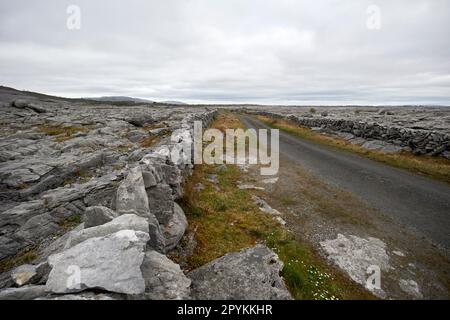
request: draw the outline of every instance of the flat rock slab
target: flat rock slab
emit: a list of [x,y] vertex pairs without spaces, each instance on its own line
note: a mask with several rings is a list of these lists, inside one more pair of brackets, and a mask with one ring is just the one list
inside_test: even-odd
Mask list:
[[71,232],[69,237],[66,243],[65,248],[67,249],[90,238],[103,237],[117,232],[121,230],[129,230],[140,231],[145,233],[149,233],[149,227],[147,219],[134,214],[125,214],[118,217],[107,223],[97,226]]
[[390,271],[389,256],[386,251],[386,244],[379,239],[371,237],[366,239],[351,235],[347,237],[339,233],[337,238],[320,242],[321,246],[327,254],[329,259],[342,269],[355,281],[366,287],[376,295],[380,297],[385,297],[384,291],[380,288],[373,287],[367,283],[368,278],[368,274],[372,268],[376,267],[383,271]]
[[251,299],[256,300],[291,299],[291,296],[285,285],[280,273],[283,267],[283,263],[281,262],[276,254],[264,245],[257,245],[257,246],[239,251],[240,252],[229,253],[189,273],[188,277],[192,279],[191,294],[194,299],[203,299],[234,300],[238,299],[247,300]]
[[66,293],[77,292],[92,288],[96,288],[118,293],[133,294],[142,294],[145,289],[145,282],[140,268],[144,258],[144,251],[145,245],[149,238],[148,234],[140,231],[128,230],[122,230],[113,234],[103,237],[91,238],[74,246],[67,250],[49,257],[48,262],[52,268],[46,285],[49,291],[56,293]]
[[38,286],[25,286],[18,288],[8,288],[4,290],[0,291],[0,300],[30,300],[41,297],[47,295],[47,289],[45,285]]

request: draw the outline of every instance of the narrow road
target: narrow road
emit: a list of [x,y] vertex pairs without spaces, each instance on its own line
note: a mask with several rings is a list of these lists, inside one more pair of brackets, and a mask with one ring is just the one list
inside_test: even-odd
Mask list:
[[[280,131],[280,157],[285,157],[315,174],[325,181],[351,192],[374,208],[395,219],[401,223],[412,227],[437,244],[449,249],[450,245],[450,186],[442,182],[436,181],[362,157],[358,155],[320,145]],[[271,129],[267,125],[251,116],[240,116],[241,121],[249,128],[262,128]]]

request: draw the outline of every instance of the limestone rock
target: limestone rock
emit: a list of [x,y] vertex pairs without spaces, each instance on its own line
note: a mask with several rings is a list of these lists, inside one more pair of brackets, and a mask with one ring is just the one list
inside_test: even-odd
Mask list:
[[23,99],[17,99],[13,101],[13,103],[14,107],[19,108],[24,108],[28,106],[29,102],[27,100]]
[[51,295],[46,297],[34,299],[37,300],[116,300],[120,299],[119,294],[107,294],[103,293],[97,294],[90,292],[82,292],[77,294],[55,295]]
[[11,276],[16,285],[20,287],[21,286],[30,282],[31,279],[37,275],[36,271],[36,267],[32,265],[23,265],[18,267],[12,271]]
[[46,285],[49,291],[56,293],[63,293],[78,292],[90,288],[98,288],[112,292],[128,294],[142,294],[145,289],[145,283],[140,268],[143,261],[145,244],[149,238],[148,234],[140,231],[128,230],[122,230],[105,237],[91,238],[74,246],[67,250],[49,257],[48,262],[52,268]]
[[399,281],[399,285],[401,289],[412,297],[416,299],[422,299],[423,297],[422,293],[421,293],[418,285],[416,281],[410,279],[408,280],[402,279]]
[[374,266],[379,267],[381,271],[390,271],[389,256],[386,251],[386,244],[379,239],[371,237],[366,239],[351,235],[347,237],[339,233],[337,238],[320,242],[320,244],[327,254],[329,259],[342,269],[355,281],[366,287],[380,297],[384,297],[386,293],[380,288],[374,288],[366,284],[368,268]]
[[188,299],[190,296],[190,290],[191,280],[186,277],[178,264],[176,264],[164,255],[154,251],[147,251],[141,268],[146,285],[145,298],[155,300],[173,300]]
[[18,288],[8,288],[0,291],[0,300],[31,300],[37,298],[42,297],[48,294],[47,288],[44,284],[39,286],[25,286]]
[[31,240],[43,238],[55,233],[61,228],[55,223],[55,219],[48,213],[43,213],[45,214],[38,215],[31,218],[17,231],[17,235],[22,238]]
[[157,186],[149,188],[146,191],[148,198],[148,203],[150,208],[150,212],[155,215],[160,224],[164,224],[168,223],[171,219],[173,214],[174,206],[173,198],[171,193],[172,191],[169,185],[165,184],[158,184]]
[[171,250],[176,247],[180,240],[184,234],[188,224],[186,217],[182,208],[176,203],[174,203],[173,214],[169,222],[162,226],[162,230],[165,240],[165,248],[166,252]]
[[140,167],[136,167],[130,170],[126,178],[122,182],[119,187],[117,191],[116,204],[116,211],[121,214],[128,213],[132,212],[144,217],[148,217],[150,213],[149,209],[149,205],[141,170]]
[[11,277],[15,284],[20,287],[27,284],[40,284],[45,282],[48,276],[50,270],[48,264],[46,262],[36,265],[25,264],[18,267],[11,271]]
[[85,227],[88,228],[104,224],[112,220],[118,216],[118,214],[114,211],[106,207],[100,206],[94,206],[86,208],[84,218]]
[[157,185],[157,181],[153,172],[149,171],[142,171],[143,178],[144,180],[144,184],[145,188],[148,188],[153,187]]
[[149,232],[148,222],[145,218],[138,216],[135,214],[126,214],[118,217],[107,223],[97,226],[73,232],[71,232],[69,237],[65,246],[66,249],[74,246],[90,238],[103,237],[117,232],[123,230],[131,230],[143,232],[148,234]]
[[286,287],[283,280],[280,276],[283,264],[275,253],[262,244],[257,246],[242,250],[239,252],[229,253],[189,273],[188,276],[192,281],[191,292],[193,299],[217,299],[222,300],[237,299],[250,300],[291,299],[291,296]]

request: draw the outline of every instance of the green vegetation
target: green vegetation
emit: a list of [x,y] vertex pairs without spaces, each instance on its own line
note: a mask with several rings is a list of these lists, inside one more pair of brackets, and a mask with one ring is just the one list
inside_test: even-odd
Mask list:
[[82,184],[88,182],[92,177],[92,172],[89,171],[89,170],[79,169],[81,170],[77,170],[73,175],[63,181],[63,184],[64,186],[70,184],[77,183]]
[[131,150],[132,146],[130,145],[120,145],[118,146],[114,149],[120,153],[127,153]]
[[6,258],[0,261],[0,273],[1,273],[21,265],[31,263],[38,257],[34,248],[28,248],[11,257]]
[[79,215],[73,215],[71,216],[66,218],[59,221],[58,220],[58,225],[64,229],[67,230],[72,229],[77,226],[81,223],[81,216]]
[[51,125],[40,125],[39,127],[38,125],[38,130],[49,136],[56,136],[54,139],[55,142],[61,142],[66,141],[72,139],[74,134],[80,132],[88,132],[90,129],[86,127],[74,126]]
[[418,156],[406,152],[402,152],[397,154],[388,154],[378,151],[367,150],[358,145],[354,145],[342,139],[334,137],[322,135],[307,128],[299,126],[287,120],[274,119],[263,116],[258,116],[258,118],[269,126],[314,142],[334,148],[355,153],[377,161],[381,162],[439,180],[450,183],[450,161],[443,158],[433,157],[424,155]]

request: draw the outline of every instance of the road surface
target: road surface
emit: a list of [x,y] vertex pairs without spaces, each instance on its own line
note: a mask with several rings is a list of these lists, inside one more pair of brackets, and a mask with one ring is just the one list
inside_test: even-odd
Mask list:
[[[400,222],[413,228],[437,244],[447,249],[450,249],[450,188],[448,184],[427,178],[368,159],[352,153],[323,146],[280,131],[280,157],[285,157],[309,170],[324,180],[353,193],[372,207],[377,209]],[[249,128],[262,128],[271,129],[267,125],[253,117],[244,115],[239,118]]]

